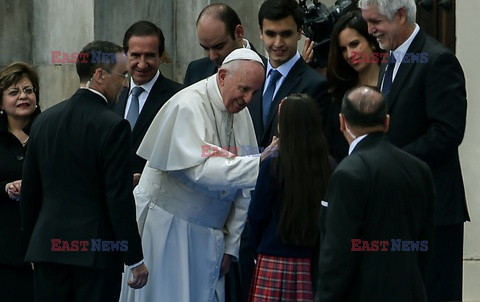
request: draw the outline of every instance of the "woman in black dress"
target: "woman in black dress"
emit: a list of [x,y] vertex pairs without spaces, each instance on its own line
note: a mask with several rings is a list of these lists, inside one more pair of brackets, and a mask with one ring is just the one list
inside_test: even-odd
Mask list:
[[30,264],[23,261],[26,248],[22,246],[20,223],[20,197],[23,162],[29,137],[28,134],[30,126],[34,119],[40,112],[38,105],[39,95],[39,83],[38,76],[33,68],[23,63],[13,63],[0,72],[0,92],[1,96],[0,109],[0,213],[0,292],[2,296],[2,301],[33,301],[33,272]]

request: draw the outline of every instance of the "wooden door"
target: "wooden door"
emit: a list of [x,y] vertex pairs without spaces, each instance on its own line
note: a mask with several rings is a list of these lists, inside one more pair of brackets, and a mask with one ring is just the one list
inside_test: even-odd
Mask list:
[[425,30],[430,35],[436,39],[445,46],[455,53],[456,37],[456,27],[455,10],[456,0],[416,0],[417,6],[417,22],[421,28]]

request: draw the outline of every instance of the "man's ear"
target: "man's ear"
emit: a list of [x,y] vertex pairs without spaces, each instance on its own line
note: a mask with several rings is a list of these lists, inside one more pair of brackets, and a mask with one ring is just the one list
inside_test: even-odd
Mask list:
[[92,78],[94,78],[97,83],[103,83],[104,81],[104,77],[105,77],[104,73],[104,69],[102,68],[97,68],[94,73]]
[[228,72],[227,69],[223,68],[220,68],[218,71],[218,73],[219,85],[222,86],[224,85],[224,82]]
[[299,26],[297,32],[297,40],[300,40],[302,37],[303,27],[301,26]]
[[237,24],[234,31],[235,39],[235,40],[239,39],[241,43],[242,42],[243,42],[244,33],[244,29],[242,25],[241,24]]
[[343,132],[346,130],[345,122],[345,118],[343,114],[341,113],[339,113],[339,119],[340,127],[340,131]]
[[398,18],[398,21],[401,23],[399,24],[403,24],[407,22],[407,16],[405,8],[403,8],[403,7],[399,9],[394,16],[393,19]]
[[390,123],[390,116],[387,114],[386,114],[383,126],[383,132],[386,133],[388,131]]

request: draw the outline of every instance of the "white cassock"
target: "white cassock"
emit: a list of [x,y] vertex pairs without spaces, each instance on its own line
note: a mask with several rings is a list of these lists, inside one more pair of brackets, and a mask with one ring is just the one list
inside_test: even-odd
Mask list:
[[[159,111],[147,132],[137,153],[148,161],[137,186],[134,191],[139,229],[142,239],[145,263],[150,273],[147,285],[139,290],[130,289],[126,283],[131,277],[131,271],[126,267],[120,301],[152,301],[185,302],[224,301],[224,278],[218,278],[222,259],[225,252],[237,260],[241,234],[245,224],[250,200],[250,191],[255,187],[260,161],[252,120],[247,109],[232,115],[226,111],[216,81],[216,74],[177,93]],[[225,151],[215,152],[220,147],[233,148],[234,153]]]

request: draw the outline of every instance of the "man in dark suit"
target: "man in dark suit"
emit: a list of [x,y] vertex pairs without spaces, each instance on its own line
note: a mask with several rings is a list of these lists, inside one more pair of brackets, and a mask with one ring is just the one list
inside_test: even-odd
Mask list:
[[316,101],[321,111],[322,117],[325,117],[330,102],[327,91],[327,80],[304,62],[297,50],[297,42],[301,37],[304,20],[303,11],[295,0],[267,0],[261,6],[258,15],[261,38],[269,55],[266,73],[266,79],[263,91],[263,95],[258,93],[248,107],[252,117],[259,147],[266,148],[270,143],[273,136],[277,134],[277,116],[278,106],[281,100],[292,93],[307,93]]
[[204,50],[207,56],[189,63],[184,80],[184,86],[188,86],[212,75],[216,73],[218,68],[228,54],[235,49],[244,47],[256,51],[253,46],[248,40],[244,39],[244,29],[236,12],[229,6],[223,3],[214,3],[205,7],[198,16],[196,24],[198,37],[200,45]]
[[[134,184],[137,184],[141,173],[145,165],[146,161],[137,155],[136,152],[148,128],[156,114],[167,100],[182,88],[182,85],[169,79],[165,78],[159,70],[165,47],[165,41],[163,33],[156,25],[148,21],[138,21],[129,27],[124,36],[123,43],[123,47],[128,56],[128,65],[131,78],[129,87],[125,88],[121,94],[119,101],[114,107],[114,111],[130,121],[132,129],[132,140],[131,149],[133,161]],[[134,94],[137,89],[140,89],[138,95]]]
[[363,17],[367,21],[370,33],[374,35],[382,48],[391,52],[389,56],[395,58],[389,69],[385,63],[380,70],[379,86],[387,97],[389,112],[393,120],[387,135],[392,143],[427,163],[431,168],[437,190],[435,209],[435,244],[433,248],[433,256],[426,282],[428,296],[430,301],[462,301],[463,230],[465,221],[469,220],[458,152],[458,147],[463,139],[466,122],[466,110],[467,106],[464,74],[456,56],[423,31],[415,22],[416,8],[414,0],[391,1],[383,0],[359,1]]
[[341,130],[350,145],[349,155],[338,166],[332,175],[321,210],[320,221],[321,238],[315,301],[425,301],[426,296],[423,279],[425,273],[434,229],[433,216],[434,188],[432,176],[429,167],[422,161],[394,146],[386,140],[384,134],[388,129],[390,121],[383,96],[377,88],[362,86],[347,93],[343,100],[340,118]]
[[110,58],[109,62],[100,62],[92,55],[77,63],[77,71],[84,88],[79,90],[69,99],[54,106],[39,116],[32,126],[29,145],[25,160],[21,198],[21,210],[24,235],[29,243],[25,261],[34,263],[35,300],[43,301],[118,301],[121,285],[121,277],[124,263],[131,267],[134,277],[129,284],[132,288],[141,288],[147,283],[148,271],[144,264],[141,243],[135,218],[135,206],[133,196],[131,159],[129,147],[131,134],[129,124],[108,109],[107,104],[117,99],[119,93],[126,84],[127,64],[121,46],[105,41],[94,41],[84,47],[80,53],[99,53]]

